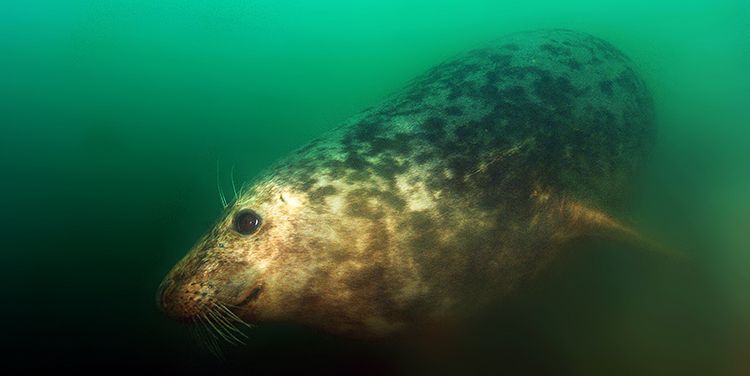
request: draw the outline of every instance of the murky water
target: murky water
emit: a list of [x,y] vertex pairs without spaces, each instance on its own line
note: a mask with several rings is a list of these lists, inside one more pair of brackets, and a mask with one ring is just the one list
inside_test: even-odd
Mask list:
[[643,184],[633,219],[689,255],[695,267],[672,272],[623,255],[603,256],[584,251],[544,279],[531,295],[516,300],[487,332],[499,341],[466,358],[469,371],[498,366],[491,359],[509,360],[499,369],[560,374],[649,373],[746,374],[750,371],[750,272],[750,24],[750,5],[743,1],[633,1],[614,4],[582,1],[223,1],[180,1],[7,1],[0,5],[0,159],[3,246],[0,255],[4,269],[2,367],[72,368],[90,371],[150,367],[167,370],[272,372],[369,370],[373,373],[427,372],[429,361],[411,359],[387,346],[344,340],[299,328],[274,325],[255,328],[245,347],[227,349],[227,360],[220,363],[191,342],[185,329],[163,317],[154,304],[155,289],[165,273],[211,225],[222,210],[216,190],[217,162],[222,183],[229,188],[232,165],[238,181],[248,180],[275,160],[400,88],[410,79],[450,57],[510,32],[543,28],[569,28],[594,34],[616,45],[636,63],[654,95],[659,119],[659,146]]

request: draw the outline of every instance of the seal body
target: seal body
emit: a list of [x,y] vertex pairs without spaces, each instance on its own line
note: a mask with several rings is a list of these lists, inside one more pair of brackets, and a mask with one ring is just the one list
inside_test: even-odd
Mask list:
[[[653,141],[652,101],[630,60],[607,42],[589,35],[563,29],[513,34],[433,68],[380,105],[367,110],[278,162],[245,188],[216,225],[170,273],[161,287],[161,305],[168,315],[183,320],[197,317],[218,303],[230,308],[237,316],[250,321],[287,321],[357,337],[385,336],[426,323],[468,315],[498,300],[543,268],[569,239],[595,232],[623,228],[609,215],[626,207],[629,184]],[[263,219],[257,230],[248,236],[236,230],[236,215],[250,208]]]

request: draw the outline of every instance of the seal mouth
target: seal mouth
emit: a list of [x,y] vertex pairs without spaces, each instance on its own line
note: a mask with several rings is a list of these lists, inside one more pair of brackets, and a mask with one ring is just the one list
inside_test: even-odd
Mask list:
[[262,285],[258,285],[247,293],[243,299],[238,303],[235,305],[241,308],[243,308],[248,305],[254,302],[258,299],[260,295],[263,291],[263,287]]

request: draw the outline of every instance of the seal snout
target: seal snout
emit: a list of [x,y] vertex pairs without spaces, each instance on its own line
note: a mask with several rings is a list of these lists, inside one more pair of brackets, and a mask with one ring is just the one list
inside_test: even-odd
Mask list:
[[159,309],[166,313],[167,309],[166,300],[174,286],[174,282],[170,277],[161,282],[157,291],[156,298],[156,304]]
[[169,318],[180,321],[189,321],[198,316],[204,311],[206,306],[211,304],[214,295],[213,286],[210,284],[198,282],[179,283],[168,277],[160,286],[157,294],[159,299],[158,306]]

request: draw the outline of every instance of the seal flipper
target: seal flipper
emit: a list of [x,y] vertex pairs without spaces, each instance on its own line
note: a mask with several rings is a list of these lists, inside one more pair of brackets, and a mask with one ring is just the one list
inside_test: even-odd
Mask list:
[[626,225],[604,212],[574,200],[561,200],[558,209],[563,220],[562,231],[556,233],[556,240],[564,242],[585,237],[595,237],[624,243],[641,249],[675,258],[683,259],[685,256],[681,253]]

